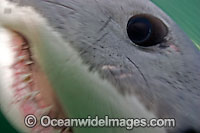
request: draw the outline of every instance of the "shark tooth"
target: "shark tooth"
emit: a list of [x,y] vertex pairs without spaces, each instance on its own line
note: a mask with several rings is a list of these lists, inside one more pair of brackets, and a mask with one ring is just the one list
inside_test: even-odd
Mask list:
[[24,96],[23,97],[22,99],[27,100],[34,100],[32,99],[36,97],[35,96],[39,94],[41,92],[37,90],[38,91],[34,91],[30,92]]
[[22,55],[17,57],[17,62],[24,61],[26,58],[26,56]]
[[[32,91],[34,92],[29,92],[23,96],[21,97],[17,97],[13,103],[16,103],[22,101],[33,100],[34,97],[40,93],[40,91]],[[28,88],[27,87],[27,89],[28,89]]]
[[31,79],[32,74],[30,73],[26,73],[28,74],[22,74],[21,76],[21,80],[27,82],[29,82]]
[[29,61],[31,60],[27,61],[26,60],[25,65],[32,65],[33,63],[33,61]]
[[62,129],[60,133],[70,133],[70,127],[65,127],[67,128]]
[[20,73],[24,71],[21,69],[16,69],[16,73]]
[[36,116],[40,116],[39,117],[44,115],[48,115],[53,107],[53,105],[50,105],[50,106],[43,108],[39,110],[38,110],[36,114],[38,115]]
[[22,50],[30,49],[29,48],[29,46],[25,44],[24,44],[22,48]]
[[26,87],[27,87],[28,84],[26,83],[19,83],[18,86],[18,88],[22,89]]
[[[21,55],[19,56],[19,55],[17,55],[17,57],[14,64],[18,64],[19,62],[22,62],[26,60],[26,56],[25,55]],[[18,53],[17,53],[18,54]]]

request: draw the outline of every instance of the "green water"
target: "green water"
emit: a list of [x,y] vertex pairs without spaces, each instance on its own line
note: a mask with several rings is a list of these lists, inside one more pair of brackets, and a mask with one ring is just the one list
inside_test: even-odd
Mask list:
[[[200,18],[200,9],[199,11],[200,4],[200,0],[159,0],[152,0],[152,1],[163,9],[167,14],[173,18],[188,35],[198,48],[200,49],[200,26],[199,22]],[[5,133],[16,133],[12,126],[9,125],[9,124],[2,114],[0,112],[0,132]]]
[[200,0],[152,0],[155,4],[162,8],[169,16],[175,20],[177,24],[179,24],[182,29],[184,30],[199,49],[200,51],[200,9],[199,11],[200,4]]

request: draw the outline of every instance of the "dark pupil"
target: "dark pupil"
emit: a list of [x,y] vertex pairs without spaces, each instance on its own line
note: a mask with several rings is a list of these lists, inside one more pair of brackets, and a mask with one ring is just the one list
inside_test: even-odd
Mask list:
[[127,26],[127,30],[129,38],[135,43],[142,43],[147,40],[151,33],[151,25],[149,21],[147,19],[143,18],[133,18],[131,19],[130,19]]

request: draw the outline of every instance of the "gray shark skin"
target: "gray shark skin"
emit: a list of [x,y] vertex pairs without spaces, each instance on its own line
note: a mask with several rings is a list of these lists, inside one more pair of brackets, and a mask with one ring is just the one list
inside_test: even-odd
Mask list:
[[[85,64],[89,65],[91,72],[98,72],[102,78],[110,82],[123,97],[131,97],[136,95],[148,111],[152,112],[159,118],[176,118],[176,127],[172,128],[166,129],[168,133],[185,133],[187,132],[196,133],[200,132],[200,68],[200,53],[182,30],[167,15],[151,2],[147,0],[82,0],[17,0],[16,1],[21,6],[31,6],[45,18],[46,18],[52,27],[61,34],[64,39],[69,42],[79,53]],[[129,39],[127,35],[126,28],[127,23],[130,17],[142,13],[151,14],[161,19],[167,26],[169,32],[164,42],[152,47],[142,48],[134,45]]]

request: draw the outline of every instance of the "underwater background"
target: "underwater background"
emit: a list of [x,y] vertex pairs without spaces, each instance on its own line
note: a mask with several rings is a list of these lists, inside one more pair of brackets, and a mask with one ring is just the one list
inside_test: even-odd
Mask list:
[[152,0],[152,1],[168,14],[187,34],[197,47],[200,51],[200,0]]
[[[179,25],[187,34],[194,43],[199,50],[200,50],[200,9],[200,0],[151,0],[162,9]],[[8,122],[2,114],[0,111],[0,132],[5,133],[18,133]]]

